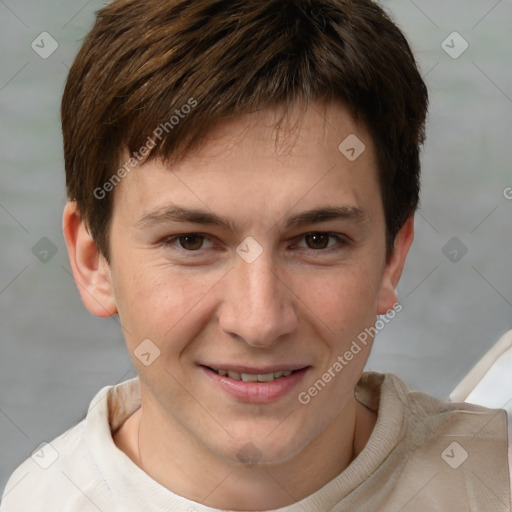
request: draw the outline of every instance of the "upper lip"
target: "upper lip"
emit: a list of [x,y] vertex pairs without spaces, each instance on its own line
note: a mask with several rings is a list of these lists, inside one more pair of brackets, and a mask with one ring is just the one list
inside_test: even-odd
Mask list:
[[298,364],[275,364],[270,366],[258,367],[259,368],[243,365],[237,365],[225,363],[218,364],[200,364],[214,370],[219,370],[219,369],[241,373],[262,375],[284,371],[294,371],[303,369],[308,367],[310,365]]

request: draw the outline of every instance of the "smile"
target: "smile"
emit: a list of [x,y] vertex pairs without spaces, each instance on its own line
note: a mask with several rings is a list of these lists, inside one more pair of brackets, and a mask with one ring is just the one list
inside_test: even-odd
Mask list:
[[248,382],[269,382],[285,377],[287,377],[293,373],[293,370],[279,371],[270,373],[260,374],[241,373],[239,372],[221,369],[211,369],[216,373],[221,376],[226,376],[234,380]]
[[292,390],[298,387],[311,366],[284,364],[277,364],[272,367],[268,366],[259,368],[239,365],[230,365],[218,363],[209,365],[200,365],[204,373],[215,387],[239,402],[252,403],[270,403],[292,394]]

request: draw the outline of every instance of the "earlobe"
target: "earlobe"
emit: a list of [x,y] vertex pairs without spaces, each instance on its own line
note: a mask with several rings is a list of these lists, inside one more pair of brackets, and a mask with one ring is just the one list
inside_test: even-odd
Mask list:
[[107,263],[96,245],[78,211],[76,202],[70,201],[65,205],[63,216],[63,231],[69,255],[73,275],[86,308],[95,316],[104,317],[109,317],[117,313],[117,308],[110,279],[110,271]]
[[411,216],[404,225],[395,237],[393,253],[386,265],[383,275],[378,300],[377,314],[382,315],[386,314],[389,310],[393,309],[398,301],[396,290],[398,284],[402,273],[407,255],[414,238],[414,216]]

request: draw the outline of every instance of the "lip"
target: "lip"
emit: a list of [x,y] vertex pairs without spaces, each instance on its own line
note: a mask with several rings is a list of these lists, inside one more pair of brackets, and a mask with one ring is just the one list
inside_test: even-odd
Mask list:
[[208,367],[212,369],[221,369],[229,371],[234,371],[240,373],[257,374],[261,375],[270,373],[274,373],[280,371],[297,371],[305,368],[309,365],[294,364],[296,365],[285,364],[269,366],[260,367],[259,368],[241,365],[233,365],[221,363],[220,365],[214,364],[200,364],[200,366]]
[[277,367],[276,366],[261,368],[252,368],[244,366],[231,366],[229,365],[218,367],[222,369],[242,373],[258,374],[273,373],[279,371],[294,371],[291,375],[274,380],[270,382],[247,382],[235,380],[226,376],[222,376],[211,370],[217,366],[200,365],[200,370],[217,386],[223,391],[238,401],[250,403],[268,403],[279,400],[288,394],[303,380],[305,373],[309,370],[310,366],[295,366],[285,365]]

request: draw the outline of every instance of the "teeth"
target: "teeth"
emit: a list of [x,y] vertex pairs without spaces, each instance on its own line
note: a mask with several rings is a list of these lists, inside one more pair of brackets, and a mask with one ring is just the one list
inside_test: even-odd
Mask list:
[[257,382],[259,376],[250,374],[242,373],[241,375],[241,379],[245,382]]
[[[262,382],[269,382],[275,380],[275,379],[280,377],[282,373],[283,372],[276,372],[275,374],[273,373],[264,374],[260,375],[257,375],[257,381]],[[280,374],[279,377],[278,376],[277,377],[278,373]]]
[[283,377],[287,377],[294,372],[290,370],[286,371],[280,371],[272,373],[262,374],[253,374],[241,373],[234,371],[229,371],[221,369],[213,370],[221,376],[227,376],[232,379],[247,382],[269,382]]

